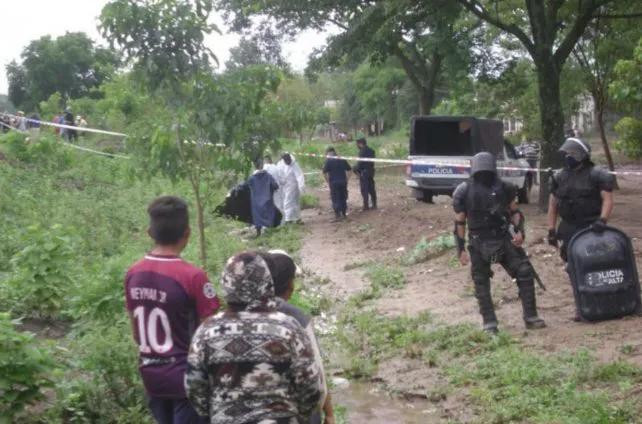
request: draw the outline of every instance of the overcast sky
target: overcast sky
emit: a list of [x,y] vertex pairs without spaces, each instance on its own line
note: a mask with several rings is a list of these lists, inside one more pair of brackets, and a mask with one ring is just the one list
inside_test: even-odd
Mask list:
[[[0,60],[0,93],[7,94],[7,83],[5,66],[14,59],[20,62],[20,54],[25,46],[31,41],[45,35],[59,36],[67,32],[86,32],[91,38],[103,42],[97,30],[97,18],[103,6],[109,0],[0,0]],[[314,48],[324,44],[325,36],[312,31],[301,33],[295,41],[284,45],[284,54],[295,70],[301,70],[305,68],[308,56]],[[222,31],[222,35],[214,34],[209,37],[208,44],[220,61],[223,65],[229,56],[229,49],[237,44],[239,37],[235,34],[227,34],[219,17],[215,16],[213,20]]]

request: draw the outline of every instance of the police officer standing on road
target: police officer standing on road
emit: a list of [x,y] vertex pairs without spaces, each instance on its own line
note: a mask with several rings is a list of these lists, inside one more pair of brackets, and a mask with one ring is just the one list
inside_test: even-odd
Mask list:
[[[499,331],[490,289],[491,263],[500,263],[511,277],[516,278],[523,309],[523,318],[527,329],[536,329],[545,327],[545,323],[537,314],[534,283],[535,271],[521,246],[524,239],[524,216],[518,208],[515,198],[517,193],[516,187],[501,180],[497,175],[495,158],[491,153],[481,152],[474,156],[471,163],[471,179],[459,185],[453,194],[453,205],[456,215],[454,232],[460,262],[464,265],[471,261],[471,272],[484,330],[493,334]],[[467,222],[469,229],[469,256],[465,249],[465,230]]]
[[[565,167],[553,175],[550,181],[550,191],[547,220],[548,224],[548,243],[557,248],[560,241],[560,256],[566,263],[568,244],[571,238],[580,230],[590,226],[598,231],[603,230],[612,212],[613,206],[613,190],[615,183],[615,177],[605,169],[595,166],[590,159],[591,150],[589,145],[578,138],[570,137],[563,144],[559,150],[564,156]],[[561,221],[556,231],[557,216],[561,216]],[[580,320],[580,315],[576,312],[575,320]]]
[[[377,209],[377,197],[374,178],[375,172],[374,162],[368,161],[358,161],[353,171],[359,176],[361,193],[363,198],[363,211],[370,210],[369,197],[372,201],[372,209]],[[375,158],[375,151],[367,145],[365,138],[360,138],[356,141],[359,152],[359,158]]]

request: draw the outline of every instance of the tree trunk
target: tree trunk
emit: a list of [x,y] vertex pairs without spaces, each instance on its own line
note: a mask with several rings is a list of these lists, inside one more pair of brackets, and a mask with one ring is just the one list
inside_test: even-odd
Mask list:
[[[605,131],[603,115],[604,113],[604,106],[602,102],[598,102],[594,97],[594,102],[596,106],[596,118],[601,140],[606,158],[608,166],[611,171],[614,171],[614,164],[608,143]],[[617,177],[618,176],[614,175],[615,181],[615,188],[618,188]]]
[[204,269],[207,265],[206,242],[205,234],[204,211],[203,199],[201,197],[200,188],[197,181],[192,181],[192,187],[194,191],[196,201],[197,211],[197,222],[199,241],[199,254],[201,262],[201,265]]
[[429,87],[418,87],[420,92],[419,105],[420,108],[419,113],[421,115],[430,115],[433,106],[434,100],[434,85]]
[[[558,150],[564,140],[564,119],[560,94],[560,73],[551,58],[543,63],[536,63],[539,92],[539,102],[541,117],[541,123],[543,140],[542,147],[542,156],[541,167],[546,168],[555,168],[561,166],[561,161]],[[540,211],[547,211],[549,191],[547,176],[545,176],[540,183],[539,203],[538,203]]]

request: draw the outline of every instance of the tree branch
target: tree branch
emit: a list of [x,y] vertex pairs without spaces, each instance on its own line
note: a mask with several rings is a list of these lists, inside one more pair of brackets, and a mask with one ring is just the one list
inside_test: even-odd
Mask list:
[[594,18],[615,19],[624,19],[637,18],[642,17],[642,12],[635,12],[637,13],[625,14],[603,14],[593,15]]
[[565,37],[557,49],[554,53],[554,59],[559,68],[561,67],[570,54],[573,48],[579,39],[583,34],[588,24],[593,18],[593,14],[597,9],[615,0],[592,0],[587,4],[576,19],[571,29]]
[[480,4],[478,0],[457,0],[462,6],[481,19],[515,36],[521,42],[531,55],[535,54],[534,44],[530,39],[525,32],[520,29],[517,25],[507,23],[499,19],[494,17]]
[[414,85],[418,87],[423,87],[424,85],[421,80],[421,77],[417,74],[417,70],[415,66],[402,50],[396,42],[392,47],[393,54],[398,57],[401,62],[401,64],[409,78]]

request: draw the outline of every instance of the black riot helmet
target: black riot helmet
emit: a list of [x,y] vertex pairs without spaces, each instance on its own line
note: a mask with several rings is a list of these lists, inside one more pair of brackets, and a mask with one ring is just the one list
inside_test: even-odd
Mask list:
[[583,141],[578,138],[574,137],[568,137],[562,145],[559,150],[562,153],[566,156],[572,157],[575,161],[580,162],[590,159],[591,149],[589,145]]
[[496,174],[496,161],[494,155],[488,152],[480,152],[473,156],[471,163],[471,177],[478,173],[484,171]]

